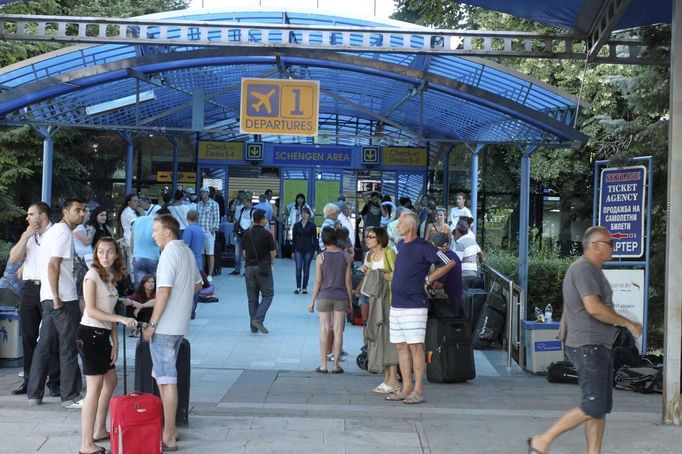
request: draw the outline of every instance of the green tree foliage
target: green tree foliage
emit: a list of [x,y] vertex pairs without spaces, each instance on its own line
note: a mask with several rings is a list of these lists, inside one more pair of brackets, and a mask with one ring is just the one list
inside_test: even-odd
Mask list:
[[[658,346],[662,331],[665,249],[665,224],[668,138],[669,92],[669,66],[640,66],[605,64],[585,66],[584,62],[568,60],[515,58],[496,60],[500,63],[579,96],[581,107],[576,126],[589,137],[589,142],[578,150],[541,148],[533,155],[531,165],[532,187],[550,188],[561,194],[562,214],[560,239],[570,239],[570,222],[577,219],[591,219],[594,163],[598,159],[607,159],[626,166],[630,157],[653,155],[653,188],[649,317],[649,344]],[[496,12],[458,5],[449,1],[423,2],[415,0],[402,0],[397,2],[399,10],[393,18],[441,28],[535,32],[556,32],[561,30]],[[488,146],[482,165],[487,190],[518,192],[520,150],[507,146]],[[655,26],[636,31],[644,40],[654,44],[667,44],[670,40],[670,26]]]
[[[71,128],[61,128],[54,136],[53,188],[54,200],[64,197],[75,196],[86,197],[93,196],[97,189],[96,185],[103,180],[110,178],[117,169],[121,169],[124,164],[125,144],[116,133],[99,133]],[[27,127],[17,128],[0,128],[0,224],[5,228],[7,223],[24,215],[26,206],[40,197],[43,138],[38,132]],[[93,0],[39,0],[39,1],[13,3],[2,7],[3,14],[127,17],[186,8],[189,2],[185,0],[119,0],[115,1]],[[61,48],[63,44],[47,42],[0,41],[0,66],[4,67]],[[98,154],[93,154],[94,144],[98,144]]]

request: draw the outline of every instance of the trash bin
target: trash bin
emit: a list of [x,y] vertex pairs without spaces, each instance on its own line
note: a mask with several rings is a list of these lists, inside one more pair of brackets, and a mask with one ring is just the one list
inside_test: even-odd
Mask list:
[[17,367],[21,365],[23,355],[19,324],[19,316],[17,311],[11,312],[0,312],[0,367]]
[[563,343],[558,339],[559,323],[540,323],[532,321],[524,321],[523,328],[525,355],[526,360],[525,369],[529,372],[536,374],[546,374],[547,368],[552,362],[564,360],[564,356]]

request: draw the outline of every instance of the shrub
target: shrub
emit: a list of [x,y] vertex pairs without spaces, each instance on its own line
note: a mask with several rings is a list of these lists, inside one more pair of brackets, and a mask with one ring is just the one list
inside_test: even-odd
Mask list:
[[[556,251],[539,252],[529,257],[528,268],[528,274],[527,319],[531,320],[535,318],[534,310],[536,306],[543,310],[547,304],[551,304],[553,308],[553,318],[558,320],[561,314],[563,302],[562,297],[562,281],[568,267],[576,259],[572,257],[565,258],[559,257]],[[518,257],[509,251],[486,251],[486,260],[490,266],[517,283],[519,282],[518,275]]]

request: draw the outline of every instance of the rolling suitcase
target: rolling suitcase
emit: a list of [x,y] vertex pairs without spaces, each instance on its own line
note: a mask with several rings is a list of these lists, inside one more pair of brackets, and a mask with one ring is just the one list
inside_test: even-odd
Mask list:
[[132,393],[124,395],[112,397],[110,404],[111,416],[111,434],[110,438],[112,454],[162,454],[162,425],[163,415],[161,399],[155,395],[142,393]]
[[491,348],[496,342],[501,341],[505,326],[507,303],[505,299],[500,295],[495,293],[488,293],[486,300],[473,332],[473,347],[478,349]]
[[[189,425],[190,374],[191,376],[190,364],[191,350],[189,341],[183,338],[179,351],[176,363],[178,379],[178,404],[176,414],[176,425],[188,427]],[[135,389],[142,392],[149,393],[159,396],[159,390],[155,380],[151,375],[152,367],[151,355],[148,342],[140,341],[137,346],[135,357]]]
[[452,318],[430,318],[427,321],[425,345],[426,355],[426,372],[427,380],[436,383],[450,383],[467,381],[475,378],[475,366],[471,338],[471,331],[469,323],[465,320]]
[[464,292],[463,293],[463,302],[464,316],[470,324],[472,328],[476,326],[481,311],[485,303],[488,293],[484,290],[476,288],[471,288]]
[[123,375],[124,395],[112,397],[110,402],[111,452],[115,454],[162,454],[162,436],[163,412],[161,399],[153,394],[135,393],[127,394],[127,377],[126,344],[126,329],[123,325]]

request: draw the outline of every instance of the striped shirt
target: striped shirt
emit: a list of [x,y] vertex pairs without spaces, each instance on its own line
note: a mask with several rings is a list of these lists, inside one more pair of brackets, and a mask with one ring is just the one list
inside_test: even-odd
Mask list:
[[477,255],[481,250],[472,231],[468,231],[470,232],[456,240],[454,251],[458,256],[462,263],[462,276],[465,277],[477,276]]
[[409,242],[402,242],[397,245],[398,249],[392,282],[392,301],[391,306],[397,308],[425,308],[427,296],[424,290],[425,278],[428,274],[432,264],[439,266],[447,264],[451,261],[444,252],[439,250],[430,243],[420,238],[417,238]]

